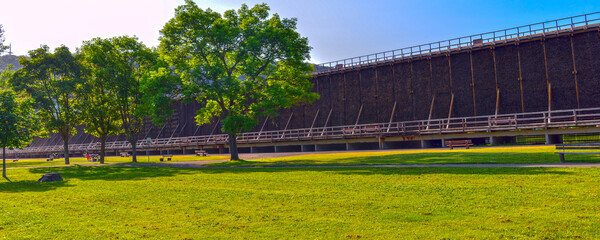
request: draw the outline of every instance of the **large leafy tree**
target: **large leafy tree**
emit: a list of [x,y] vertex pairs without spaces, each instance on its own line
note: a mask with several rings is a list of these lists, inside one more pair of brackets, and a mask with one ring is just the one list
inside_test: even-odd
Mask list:
[[34,108],[38,110],[39,117],[43,120],[44,128],[48,131],[58,133],[63,139],[64,148],[65,164],[69,164],[69,150],[68,145],[70,136],[76,134],[75,126],[81,123],[80,119],[81,113],[77,106],[78,104],[77,92],[81,90],[84,69],[66,46],[57,47],[52,54],[47,46],[43,46],[29,52],[29,58],[21,58],[20,63],[23,67],[15,72],[11,80],[12,85],[16,91],[24,91],[34,99]]
[[[84,44],[82,51],[86,57],[84,57],[95,75],[99,77],[98,81],[103,81],[106,88],[102,91],[107,94],[105,100],[114,106],[107,106],[100,111],[114,111],[118,114],[120,119],[121,129],[132,146],[132,161],[137,162],[137,143],[140,131],[144,128],[144,120],[149,116],[153,116],[157,119],[162,119],[171,112],[167,108],[170,97],[166,94],[157,90],[163,90],[160,85],[169,81],[162,81],[170,78],[170,69],[161,66],[157,54],[134,37],[123,36],[107,39],[95,39]],[[92,86],[96,89],[100,86]]]
[[176,8],[175,17],[168,22],[161,31],[160,52],[181,78],[181,84],[184,94],[194,98],[205,106],[198,111],[196,118],[197,124],[206,124],[216,117],[222,117],[222,130],[229,134],[229,145],[232,160],[238,160],[236,136],[242,132],[252,129],[258,122],[258,118],[272,114],[280,108],[287,108],[304,101],[311,101],[317,98],[317,94],[311,92],[312,86],[309,73],[312,68],[305,62],[309,57],[310,49],[307,38],[301,36],[296,30],[296,19],[281,19],[278,14],[269,15],[269,7],[265,4],[260,4],[250,8],[245,4],[238,10],[229,10],[222,15],[209,9],[200,9],[192,0],[186,0],[186,4]]
[[0,76],[0,148],[2,148],[2,176],[6,179],[6,149],[22,148],[28,145],[32,140],[35,135],[42,134],[39,131],[39,123],[33,107],[33,101],[24,94],[18,94],[7,86],[6,79],[11,77],[12,73],[11,71],[3,71]]
[[82,119],[85,126],[85,131],[90,134],[99,138],[101,145],[100,163],[104,163],[106,148],[106,140],[109,136],[121,133],[122,120],[117,103],[117,93],[113,83],[121,71],[119,55],[114,53],[115,49],[111,41],[112,40],[96,38],[89,41],[84,42],[79,52],[78,57],[86,69],[85,83],[82,86],[82,91],[79,91]]

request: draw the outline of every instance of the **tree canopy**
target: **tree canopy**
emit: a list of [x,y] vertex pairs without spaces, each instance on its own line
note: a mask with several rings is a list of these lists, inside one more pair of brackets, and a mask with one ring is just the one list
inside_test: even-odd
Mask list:
[[23,91],[32,97],[34,108],[38,110],[39,117],[44,119],[43,124],[45,129],[51,132],[59,133],[63,140],[65,159],[65,164],[69,164],[69,154],[68,145],[69,137],[76,134],[76,126],[80,124],[80,108],[77,107],[78,103],[77,92],[81,90],[81,86],[83,83],[83,77],[84,69],[67,47],[63,46],[56,48],[54,53],[51,53],[47,45],[29,52],[30,59],[25,58],[21,58],[20,62],[23,67],[15,72],[13,77],[9,80],[16,91]]
[[3,177],[6,177],[6,149],[22,148],[28,145],[32,140],[34,136],[41,134],[39,126],[39,122],[33,107],[33,101],[25,94],[19,94],[10,89],[6,83],[6,79],[11,77],[11,71],[3,71],[0,76],[0,148],[2,148],[3,170]]
[[[140,42],[134,37],[123,36],[107,39],[94,39],[85,43],[82,48],[82,59],[91,72],[88,93],[104,93],[104,97],[92,96],[88,99],[95,102],[93,107],[88,107],[89,114],[93,114],[94,118],[101,114],[107,114],[110,119],[103,119],[105,127],[114,124],[120,123],[120,128],[132,146],[133,161],[136,162],[136,146],[140,132],[144,126],[144,121],[149,118],[153,118],[157,123],[166,118],[172,110],[168,109],[171,99],[169,83],[172,78],[170,69],[158,59],[158,54]],[[88,131],[101,135],[98,130],[102,124],[95,119],[96,123],[90,122],[93,126],[88,126]],[[115,133],[106,129],[101,132],[108,133]],[[113,113],[118,115],[118,119],[114,119]]]
[[100,139],[101,146],[100,163],[104,163],[107,136],[116,135],[122,132],[122,120],[117,103],[117,94],[114,83],[114,79],[121,71],[119,55],[114,54],[114,49],[111,40],[96,38],[89,41],[84,42],[78,54],[78,58],[86,69],[85,81],[79,94],[82,117],[86,132]]
[[258,118],[273,114],[279,109],[287,108],[299,103],[312,101],[319,96],[311,91],[310,75],[311,67],[306,61],[309,57],[308,39],[296,32],[296,19],[280,18],[278,14],[269,15],[269,7],[265,4],[258,4],[251,8],[244,4],[240,9],[227,11],[222,15],[209,9],[200,9],[192,0],[186,0],[186,4],[176,8],[175,17],[168,22],[161,31],[160,52],[181,78],[181,88],[184,95],[192,98],[205,105],[197,113],[196,120],[198,125],[208,123],[216,117],[221,117],[222,130],[229,134],[229,143],[232,160],[238,160],[236,136],[241,132],[250,130],[257,124]]

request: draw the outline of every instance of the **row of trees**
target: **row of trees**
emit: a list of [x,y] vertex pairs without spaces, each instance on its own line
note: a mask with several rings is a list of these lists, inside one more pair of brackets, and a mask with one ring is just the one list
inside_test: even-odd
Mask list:
[[[124,134],[132,145],[133,161],[136,161],[136,143],[145,118],[151,117],[158,124],[170,116],[169,105],[175,100],[200,102],[203,106],[197,113],[196,121],[199,125],[208,123],[216,117],[221,117],[222,131],[229,134],[231,160],[238,160],[236,135],[253,128],[257,123],[258,118],[274,114],[277,110],[301,103],[315,100],[319,95],[311,92],[309,54],[308,40],[296,32],[296,19],[282,19],[276,14],[270,15],[268,5],[260,4],[250,8],[244,4],[240,9],[227,11],[223,15],[208,9],[200,9],[192,0],[188,0],[176,9],[174,18],[167,23],[161,31],[159,48],[148,48],[134,37],[97,38],[85,42],[73,53],[63,45],[52,52],[45,46],[29,52],[29,57],[20,59],[21,69],[5,74],[4,88],[23,99],[22,103],[35,110],[30,114],[14,111],[18,115],[41,123],[42,128],[31,127],[27,136],[38,135],[44,131],[59,133],[64,140],[65,163],[69,165],[68,138],[76,133],[76,125],[85,124],[85,131],[101,139],[101,161],[103,161],[106,138],[111,135]],[[9,142],[2,147],[23,147]],[[22,142],[29,142],[32,137],[25,137]]]

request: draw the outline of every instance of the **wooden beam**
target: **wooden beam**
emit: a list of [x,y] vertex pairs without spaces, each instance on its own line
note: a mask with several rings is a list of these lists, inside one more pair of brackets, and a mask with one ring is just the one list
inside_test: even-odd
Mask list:
[[269,117],[268,115],[265,119],[265,121],[264,121],[262,126],[258,134],[256,139],[259,139],[266,124],[269,118]]
[[578,74],[576,65],[575,56],[573,39],[573,35],[571,33],[570,38],[571,51],[572,55],[573,71],[572,73],[574,77],[575,89],[576,91],[577,109],[580,109],[580,100],[579,96],[578,83],[577,74]]
[[327,126],[331,116],[333,108],[331,108],[325,123],[323,129],[322,134],[321,132],[321,136],[323,136],[325,132]]
[[429,129],[430,121],[432,117],[433,109],[435,101],[436,95],[435,93],[432,98],[432,101],[430,107],[429,115],[427,123],[427,128],[426,126],[427,131]]
[[473,110],[474,116],[477,116],[476,105],[476,95],[475,86],[474,73],[473,62],[472,51],[469,52],[470,59],[470,63],[471,79],[471,83],[473,98]]
[[522,113],[526,112],[525,111],[524,106],[524,101],[523,86],[522,67],[521,63],[520,50],[520,46],[517,42],[517,48],[518,66],[519,78],[518,78],[520,89],[520,93],[521,103]]
[[397,103],[395,100],[392,111],[390,118],[390,120],[388,126],[387,132],[391,131],[390,130],[390,129],[394,116],[397,104]]
[[312,133],[314,125],[316,121],[320,111],[320,109],[318,109],[313,120],[308,134],[307,137],[310,137]]
[[450,124],[450,120],[452,115],[453,107],[454,97],[454,93],[451,93],[451,98],[449,110],[448,117],[447,125],[446,128],[448,129]]
[[293,116],[294,112],[292,111],[289,118],[288,119],[288,120],[282,134],[281,138],[283,138],[285,134],[285,130],[286,131]]

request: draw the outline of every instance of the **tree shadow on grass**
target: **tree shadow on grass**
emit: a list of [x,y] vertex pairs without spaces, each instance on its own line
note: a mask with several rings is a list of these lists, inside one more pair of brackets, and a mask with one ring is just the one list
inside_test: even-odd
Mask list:
[[116,166],[76,166],[74,167],[48,168],[35,168],[29,169],[30,173],[38,174],[42,175],[47,173],[56,172],[60,172],[64,179],[96,180],[112,181],[135,180],[140,180],[157,177],[166,177],[184,174],[190,174],[194,172],[193,169],[178,168],[150,167],[138,167]]
[[0,192],[40,192],[53,190],[62,187],[69,187],[74,186],[68,182],[72,179],[87,180],[120,181],[127,180],[143,180],[148,178],[173,176],[183,174],[188,174],[196,172],[191,169],[155,167],[134,167],[112,166],[74,166],[72,167],[34,168],[28,169],[29,173],[36,175],[40,177],[47,173],[51,173],[56,172],[60,173],[64,181],[60,182],[49,182],[39,183],[34,180],[28,180],[8,182],[0,182]]
[[64,182],[54,182],[38,183],[33,180],[0,183],[0,192],[41,192],[48,191],[63,187],[73,187],[68,180],[75,179],[86,181],[90,180],[113,181],[136,180],[144,180],[159,177],[168,177],[186,174],[242,174],[265,173],[322,172],[328,174],[357,175],[421,175],[438,174],[469,175],[505,175],[509,177],[513,175],[566,175],[574,173],[560,168],[488,168],[442,167],[412,167],[408,168],[398,167],[385,168],[379,167],[308,167],[304,166],[273,168],[187,168],[165,167],[151,167],[139,166],[135,167],[119,166],[76,166],[74,167],[38,168],[29,169],[30,173],[41,176],[46,173],[59,172],[63,176]]
[[69,187],[74,186],[65,181],[49,182],[39,183],[34,180],[25,180],[27,181],[4,182],[0,183],[0,192],[10,192],[14,193],[23,192],[43,192],[52,190],[63,187]]

